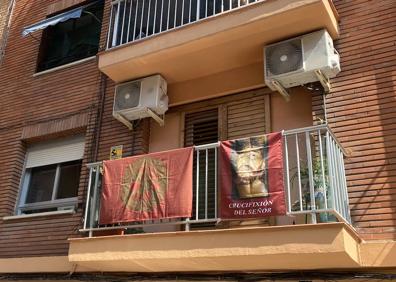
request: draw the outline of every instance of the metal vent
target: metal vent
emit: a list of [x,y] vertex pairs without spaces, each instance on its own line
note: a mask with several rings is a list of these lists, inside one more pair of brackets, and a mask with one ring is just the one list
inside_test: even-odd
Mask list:
[[134,81],[128,83],[122,84],[116,87],[116,94],[114,106],[114,110],[116,111],[135,108],[135,107],[139,106],[140,98],[141,81]]
[[267,47],[265,53],[266,57],[266,61],[267,77],[271,76],[283,74],[299,70],[304,67],[303,66],[302,43],[300,38],[296,38],[298,39],[291,40],[277,44]]

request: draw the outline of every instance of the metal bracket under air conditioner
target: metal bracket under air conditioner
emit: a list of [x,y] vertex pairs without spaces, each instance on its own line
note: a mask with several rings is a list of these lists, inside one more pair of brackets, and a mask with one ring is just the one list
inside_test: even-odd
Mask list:
[[276,80],[271,80],[271,83],[276,90],[282,95],[287,102],[291,101],[290,100],[290,95],[288,91],[281,83]]
[[165,122],[164,121],[165,115],[163,115],[161,116],[152,111],[150,108],[146,108],[146,110],[147,114],[151,117],[156,121],[158,122],[161,127],[163,127]]
[[329,93],[331,89],[331,87],[330,80],[323,74],[321,70],[315,70],[315,73],[320,82],[324,89],[325,93]]
[[[158,122],[161,127],[164,126],[164,119],[165,115],[161,115],[161,116],[155,113],[155,112],[148,108],[146,108],[145,111],[147,114],[149,116],[155,120],[157,122]],[[130,130],[134,130],[134,126],[133,125],[126,117],[119,113],[113,113],[113,117],[115,118],[126,126]]]
[[119,113],[113,113],[113,117],[115,118],[126,126],[127,126],[129,130],[133,130],[133,124],[126,118],[121,114]]

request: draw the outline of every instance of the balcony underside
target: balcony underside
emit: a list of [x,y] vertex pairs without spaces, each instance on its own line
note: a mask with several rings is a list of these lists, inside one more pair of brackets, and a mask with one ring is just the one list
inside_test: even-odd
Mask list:
[[342,223],[296,226],[248,228],[221,230],[161,233],[72,239],[70,241],[69,260],[78,266],[88,268],[93,271],[110,272],[174,272],[211,271],[254,271],[306,269],[337,269],[355,268],[359,266],[359,239],[347,225]]
[[337,14],[329,0],[270,0],[272,1],[259,2],[227,13],[202,20],[170,31],[105,51],[99,54],[99,69],[116,82],[120,82],[150,75],[156,73],[161,73],[169,83],[181,82],[254,64],[263,61],[263,45],[323,28],[326,28],[334,39],[338,36]]

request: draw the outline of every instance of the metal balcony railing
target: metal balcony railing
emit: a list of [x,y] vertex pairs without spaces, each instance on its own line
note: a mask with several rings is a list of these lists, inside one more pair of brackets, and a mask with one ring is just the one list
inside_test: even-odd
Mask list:
[[112,6],[109,27],[107,48],[111,48],[152,36],[160,33],[196,22],[206,18],[218,15],[265,0],[117,0],[112,2]]
[[[345,152],[327,125],[316,126],[292,130],[283,131],[284,161],[284,173],[287,208],[287,215],[296,219],[300,218],[300,222],[292,223],[316,223],[336,221],[341,221],[351,224],[344,164]],[[195,146],[194,163],[193,168],[194,173],[193,190],[193,213],[191,218],[184,218],[169,220],[150,221],[106,226],[99,226],[99,218],[101,187],[101,163],[89,164],[89,181],[84,224],[82,231],[87,232],[92,236],[94,231],[121,229],[130,229],[143,227],[173,225],[185,225],[185,230],[189,231],[192,224],[214,224],[223,221],[218,216],[219,197],[218,184],[218,151],[219,143]]]

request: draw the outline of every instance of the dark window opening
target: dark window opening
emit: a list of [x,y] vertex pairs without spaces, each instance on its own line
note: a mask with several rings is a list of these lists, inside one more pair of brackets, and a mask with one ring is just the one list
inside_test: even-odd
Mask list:
[[37,70],[39,72],[96,55],[97,51],[98,53],[103,13],[104,1],[100,0],[87,5],[83,10],[80,18],[68,20],[46,28],[43,33],[39,54]]
[[[199,160],[196,151],[194,155],[193,170],[195,173],[199,167],[200,172],[198,178],[194,174],[193,181],[193,214],[192,219],[205,219],[205,217],[212,219],[215,217],[216,181],[215,175],[217,168],[215,164],[215,149],[208,149],[206,158],[206,153],[204,150],[199,156]],[[185,114],[185,146],[200,145],[208,144],[217,142],[219,139],[218,108],[199,112]],[[215,223],[201,223],[199,224],[193,224],[191,228],[212,228]],[[205,184],[207,180],[207,198],[208,202],[205,208]],[[197,179],[199,183],[198,196],[197,195]],[[198,211],[197,213],[197,197],[198,199]],[[206,160],[207,162],[207,176],[206,173]]]
[[61,201],[77,197],[80,179],[81,163],[82,163],[81,159],[76,161],[73,161],[50,165],[35,167],[27,170],[25,176],[28,182],[26,199],[24,205],[21,209],[24,214],[52,211],[57,210],[57,207],[52,206],[58,206],[57,201]]

